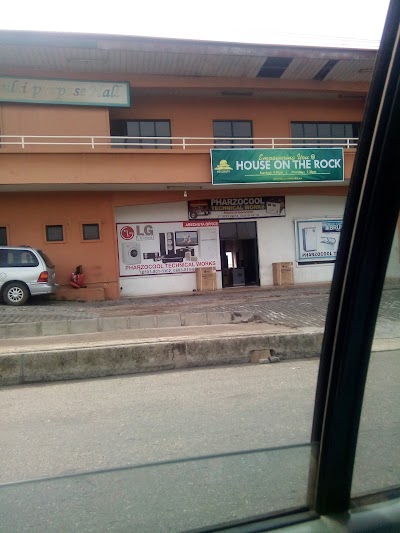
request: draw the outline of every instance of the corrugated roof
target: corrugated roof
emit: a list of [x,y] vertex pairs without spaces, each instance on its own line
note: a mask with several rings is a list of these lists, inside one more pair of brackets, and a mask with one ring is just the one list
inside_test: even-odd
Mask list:
[[256,78],[268,58],[292,58],[292,62],[282,71],[280,78],[288,80],[311,80],[330,59],[339,61],[324,79],[339,81],[370,81],[372,68],[376,54],[376,50],[359,50],[309,47],[260,45],[132,37],[48,33],[44,32],[16,32],[1,30],[0,35],[0,69],[26,69],[42,71],[67,72],[152,74],[156,75],[243,78]]

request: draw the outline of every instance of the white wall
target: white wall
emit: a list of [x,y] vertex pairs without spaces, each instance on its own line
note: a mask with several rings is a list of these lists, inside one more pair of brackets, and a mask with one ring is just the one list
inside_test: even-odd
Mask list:
[[[294,218],[309,218],[342,217],[345,204],[345,197],[307,196],[286,196],[286,217],[258,219],[257,224],[260,273],[260,285],[265,286],[273,286],[272,263],[277,262],[294,262],[294,284],[324,282],[332,281],[334,264],[308,265],[296,265]],[[121,296],[134,296],[164,294],[182,292],[193,292],[196,288],[196,281],[194,272],[185,274],[147,275],[120,278]],[[117,223],[142,222],[168,222],[188,220],[187,205],[186,201],[167,204],[157,204],[141,206],[132,206],[116,208],[115,215]],[[217,287],[222,288],[221,272],[217,272]],[[393,258],[388,274],[398,267]],[[398,239],[397,248],[392,257],[398,257]]]
[[344,210],[346,197],[308,196],[286,196],[286,216],[281,218],[272,218],[258,219],[257,224],[260,273],[260,285],[273,285],[272,268],[272,262],[294,262],[294,284],[306,283],[328,282],[332,279],[334,264],[310,265],[296,265],[296,258],[295,239],[294,218],[309,218],[342,217]]
[[[195,273],[186,273],[182,274],[148,275],[125,277],[120,277],[121,297],[165,294],[183,292],[191,292],[196,290],[196,280]],[[188,220],[188,213],[187,202],[178,202],[167,204],[156,204],[140,206],[131,206],[116,208],[115,213],[116,223],[126,223],[133,222],[137,223],[146,222],[167,222],[184,221]],[[217,271],[217,288],[222,288],[222,280],[221,273]]]

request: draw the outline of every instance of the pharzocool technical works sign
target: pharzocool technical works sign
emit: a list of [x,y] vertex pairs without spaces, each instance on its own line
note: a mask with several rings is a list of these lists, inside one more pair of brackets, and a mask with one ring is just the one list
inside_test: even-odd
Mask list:
[[215,185],[257,183],[320,182],[335,182],[344,180],[344,161],[342,148],[318,148],[296,149],[211,149],[211,160],[212,182]]

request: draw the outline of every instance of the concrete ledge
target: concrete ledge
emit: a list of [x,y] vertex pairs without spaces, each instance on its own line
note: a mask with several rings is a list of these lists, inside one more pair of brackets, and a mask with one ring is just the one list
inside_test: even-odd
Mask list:
[[97,317],[92,319],[72,320],[68,321],[69,325],[69,330],[71,334],[93,333],[99,331],[99,326]]
[[199,313],[193,312],[195,313],[186,313],[184,316],[184,325],[187,326],[200,326],[207,325],[207,314],[204,312],[197,312]]
[[105,289],[102,287],[93,287],[76,289],[67,287],[60,287],[56,294],[56,299],[62,301],[101,301],[105,300]]
[[151,315],[145,315],[141,316],[130,316],[129,319],[129,328],[132,329],[151,329],[156,327],[156,323],[155,316]]
[[209,325],[220,324],[227,324],[232,322],[232,313],[230,312],[209,312],[207,313],[208,323]]
[[43,336],[47,336],[64,335],[70,333],[68,321],[47,321],[41,323],[41,333]]
[[99,320],[99,331],[105,331],[103,332],[112,331],[123,330],[128,329],[129,323],[129,317],[106,317]]
[[6,337],[9,338],[34,337],[41,335],[41,322],[34,322],[32,323],[17,323],[6,325]]
[[168,314],[164,315],[156,315],[156,328],[171,327],[178,327],[182,326],[181,315],[179,314]]
[[255,313],[249,312],[233,312],[233,322],[236,323],[243,323],[252,322],[258,319],[259,318],[253,314]]
[[34,352],[27,350],[0,356],[0,385],[8,385],[111,376],[162,370],[216,365],[246,363],[254,362],[254,354],[264,353],[268,349],[272,355],[287,359],[319,356],[322,340],[322,333],[310,333],[240,335],[212,338],[183,339],[175,341],[142,342],[118,345],[102,345],[88,348],[81,346],[64,349],[42,350]]
[[9,355],[0,355],[0,385],[3,386],[19,384],[24,382],[23,371],[23,356],[15,357],[14,353]]

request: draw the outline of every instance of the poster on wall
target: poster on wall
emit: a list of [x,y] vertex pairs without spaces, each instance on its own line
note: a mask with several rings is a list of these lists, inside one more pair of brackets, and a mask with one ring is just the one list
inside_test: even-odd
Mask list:
[[285,196],[265,196],[263,197],[223,198],[217,198],[202,200],[194,200],[188,202],[188,215],[189,219],[228,219],[251,218],[285,217]]
[[342,219],[338,218],[332,218],[328,219],[304,219],[295,221],[296,245],[296,253],[298,263],[330,262],[335,261],[337,252],[342,224]]
[[219,221],[206,221],[202,222],[188,221],[172,222],[139,223],[133,222],[117,224],[117,234],[119,254],[120,276],[133,276],[194,273],[197,267],[212,267],[220,271]]

